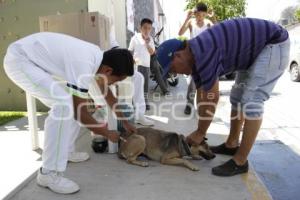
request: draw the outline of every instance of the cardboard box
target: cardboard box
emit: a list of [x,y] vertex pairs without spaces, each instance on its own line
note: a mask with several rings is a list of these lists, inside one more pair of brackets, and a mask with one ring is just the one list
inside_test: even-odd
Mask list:
[[40,31],[43,32],[45,31],[62,33],[73,36],[80,39],[90,42],[99,46],[103,50],[111,49],[110,48],[109,36],[110,30],[110,25],[109,18],[97,12],[85,12],[81,13],[72,13],[57,15],[43,16],[39,18],[40,27]]

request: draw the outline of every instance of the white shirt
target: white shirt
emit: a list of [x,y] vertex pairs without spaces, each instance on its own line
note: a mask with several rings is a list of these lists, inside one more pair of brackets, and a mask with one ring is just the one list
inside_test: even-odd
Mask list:
[[196,24],[196,20],[192,20],[191,24],[192,28],[191,32],[190,37],[193,38],[197,36],[204,31],[212,26],[213,24],[210,20],[206,19],[204,19],[204,23],[202,27],[200,27]]
[[[146,42],[145,41],[142,37],[142,34],[140,33],[136,33],[131,39],[128,50],[131,51],[133,51],[133,56],[135,60],[137,65],[140,65],[146,67],[150,67],[150,54],[146,46]],[[152,38],[150,36],[150,41],[149,43],[150,47],[154,50],[155,48],[154,43]]]
[[82,98],[87,98],[89,86],[101,64],[103,56],[103,53],[98,46],[64,34],[45,32],[33,34],[28,36],[15,42],[17,44],[21,46],[29,60],[36,64],[40,68],[52,75],[61,78],[67,82],[67,86],[71,93]]

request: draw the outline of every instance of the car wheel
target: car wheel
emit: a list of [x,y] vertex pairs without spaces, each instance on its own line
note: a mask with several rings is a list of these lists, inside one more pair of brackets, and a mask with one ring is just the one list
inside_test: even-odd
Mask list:
[[291,80],[296,82],[300,81],[300,69],[297,63],[293,63],[291,66],[290,75]]

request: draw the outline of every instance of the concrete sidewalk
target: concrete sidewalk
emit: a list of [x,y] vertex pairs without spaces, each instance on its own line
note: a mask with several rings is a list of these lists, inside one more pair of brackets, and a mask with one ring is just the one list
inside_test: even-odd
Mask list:
[[[227,200],[256,199],[258,200],[271,199],[270,195],[252,168],[248,174],[226,178],[222,178],[211,175],[211,168],[228,160],[231,157],[221,156],[217,156],[213,161],[191,161],[200,167],[200,172],[194,172],[183,167],[162,165],[156,162],[150,161],[150,166],[146,168],[130,165],[123,161],[118,159],[116,155],[106,154],[94,154],[90,148],[91,138],[88,130],[82,129],[80,137],[77,142],[77,149],[80,151],[86,151],[90,153],[91,159],[87,162],[75,164],[69,164],[65,175],[75,181],[80,185],[81,189],[78,193],[71,195],[61,195],[55,194],[47,189],[37,186],[34,176],[27,180],[27,184],[8,199],[15,200],[43,200],[66,199],[78,200],[87,199],[92,200],[96,199],[131,200],[137,199],[162,200],[168,199],[179,200],[186,199]],[[151,119],[155,119],[155,128],[177,132],[186,135],[196,129],[197,121],[192,117],[186,117],[183,112],[185,101],[183,95],[180,97],[174,95],[181,93],[186,85],[184,79],[181,79],[180,87],[172,88],[172,92],[173,98],[165,97],[159,99],[153,95],[151,101],[155,105],[161,105],[160,109],[153,109],[147,113]],[[225,101],[221,98],[218,111],[213,124],[209,129],[208,140],[209,144],[213,145],[223,142],[228,132],[228,123],[222,119],[228,118],[228,112]],[[169,116],[175,116],[182,119],[178,121]],[[175,112],[171,115],[170,111]]]
[[[0,127],[0,155],[1,159],[0,172],[0,199],[2,199],[10,193],[14,193],[14,191],[19,189],[23,187],[28,181],[40,166],[41,164],[41,150],[32,151],[31,146],[31,138],[30,134],[28,130],[28,122],[26,117],[13,121]],[[38,116],[39,127],[43,127],[45,116]],[[43,146],[43,131],[39,131],[40,141],[40,145]]]
[[[201,167],[200,172],[193,172],[182,167],[170,166],[164,166],[154,162],[150,162],[150,167],[145,168],[129,165],[123,161],[118,159],[116,155],[102,154],[95,155],[91,152],[91,160],[87,162],[79,164],[69,164],[66,176],[71,177],[80,185],[81,191],[73,195],[61,195],[55,194],[48,190],[40,187],[36,185],[35,179],[30,182],[19,192],[10,199],[21,200],[40,200],[67,199],[80,200],[84,199],[93,200],[103,199],[126,200],[154,199],[165,200],[172,199],[176,200],[189,199],[202,199],[213,200],[224,199],[228,200],[253,199],[261,200],[270,199],[264,187],[257,178],[252,170],[246,175],[227,178],[219,178],[211,175],[210,171],[212,166],[216,166],[229,158],[219,157],[212,161],[199,161],[193,162]],[[90,139],[87,134],[80,139],[81,145],[89,147]],[[79,148],[85,151],[86,148]]]

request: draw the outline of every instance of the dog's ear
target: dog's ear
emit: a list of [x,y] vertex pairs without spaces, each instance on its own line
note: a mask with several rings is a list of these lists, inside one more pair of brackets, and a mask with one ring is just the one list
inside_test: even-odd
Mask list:
[[210,150],[209,146],[206,141],[207,140],[205,137],[204,139],[200,145],[199,148],[199,155],[203,157],[203,158],[207,160],[211,160],[211,159],[215,158],[215,154]]
[[125,137],[127,136],[126,132],[122,131],[119,131],[120,135],[120,137],[126,138]]
[[132,135],[125,131],[120,131],[120,137],[125,138],[125,139],[129,137],[130,136]]
[[[125,139],[126,139],[131,135],[129,134],[125,131],[120,131],[119,134],[120,132],[119,136]],[[118,147],[122,147],[121,146],[124,142],[121,140],[119,140],[118,143]]]

